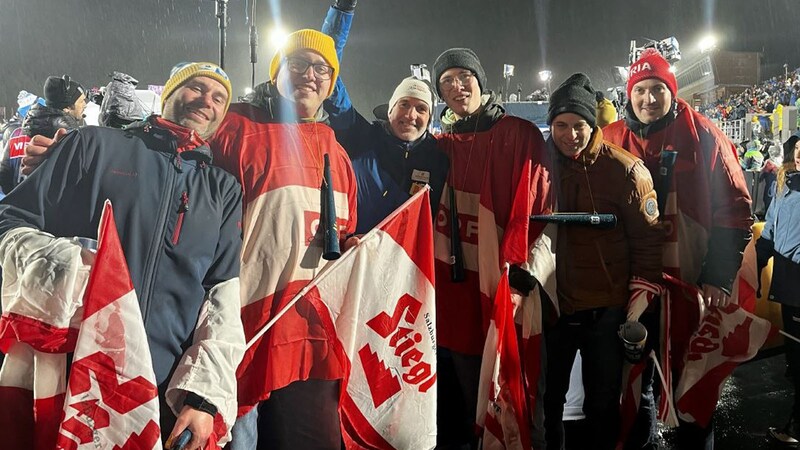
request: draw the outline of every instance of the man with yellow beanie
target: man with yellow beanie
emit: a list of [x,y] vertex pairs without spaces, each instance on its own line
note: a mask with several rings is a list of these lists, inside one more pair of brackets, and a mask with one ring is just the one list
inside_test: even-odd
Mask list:
[[[230,103],[231,85],[226,73],[212,63],[182,63],[174,67],[162,95],[163,114],[130,125],[124,130],[91,126],[74,130],[54,144],[50,140],[51,156],[6,198],[0,209],[0,253],[10,257],[3,260],[6,281],[17,279],[23,272],[30,274],[31,261],[45,262],[43,267],[70,267],[86,271],[77,240],[57,238],[78,236],[96,239],[102,206],[108,198],[112,203],[121,242],[141,309],[159,395],[162,441],[190,430],[194,436],[185,448],[205,448],[206,443],[226,444],[236,416],[236,373],[246,345],[240,315],[239,273],[241,246],[241,186],[232,175],[211,165],[211,151],[204,139],[215,133]],[[47,286],[52,277],[73,272],[66,270],[56,273],[45,271],[35,283]],[[0,429],[11,430],[17,425],[0,422]],[[100,441],[98,447],[112,448],[108,441]]]
[[[356,181],[347,154],[336,141],[321,105],[331,93],[339,73],[339,64],[332,39],[317,31],[307,29],[293,32],[271,61],[269,82],[257,87],[255,98],[249,103],[233,104],[212,142],[216,163],[237,176],[243,184],[244,200],[242,271],[242,316],[248,340],[322,270],[325,264],[321,234],[317,232],[320,215],[324,160],[329,157],[336,210],[341,239],[356,230]],[[319,316],[307,301],[301,300],[276,322],[273,327],[248,350],[239,369],[239,418],[234,428],[231,449],[341,449],[341,436],[338,412],[339,384],[345,371],[333,353]]]

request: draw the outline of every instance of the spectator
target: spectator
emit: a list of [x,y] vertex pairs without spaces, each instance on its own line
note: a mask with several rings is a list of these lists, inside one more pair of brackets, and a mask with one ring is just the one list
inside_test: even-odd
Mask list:
[[[322,204],[320,196],[325,157],[329,157],[338,228],[344,250],[355,241],[344,238],[356,230],[356,181],[347,155],[326,123],[328,117],[321,105],[333,90],[340,71],[333,40],[319,31],[304,29],[290,34],[284,46],[275,53],[270,64],[270,81],[258,89],[250,104],[234,104],[212,142],[216,163],[240,179],[244,189],[244,203],[242,269],[242,315],[248,340],[324,268],[322,230],[317,224]],[[322,321],[309,301],[302,298],[277,323],[247,351],[240,369],[239,411],[244,414],[234,426],[231,449],[340,449],[342,439],[338,412],[340,383],[345,371],[334,354]]]
[[554,161],[558,207],[562,211],[614,214],[619,222],[612,229],[559,225],[556,255],[559,315],[556,324],[545,328],[546,355],[545,426],[547,449],[562,450],[565,444],[562,416],[575,354],[580,349],[585,397],[583,408],[588,433],[592,436],[592,448],[610,450],[616,448],[620,426],[620,404],[623,358],[618,331],[626,316],[626,304],[647,290],[659,292],[662,268],[663,232],[658,223],[657,201],[651,177],[641,161],[619,147],[604,140],[602,131],[596,123],[596,97],[589,78],[579,73],[570,77],[555,90],[550,98],[548,120],[552,132],[546,143]]
[[[710,307],[726,306],[730,301],[732,284],[741,264],[743,250],[751,236],[751,200],[733,145],[720,130],[676,95],[678,88],[675,76],[669,69],[669,63],[655,50],[647,49],[631,67],[627,88],[630,101],[627,106],[627,119],[615,122],[604,129],[606,139],[626,149],[643,160],[658,185],[660,178],[661,155],[664,150],[677,151],[677,163],[669,192],[658,192],[659,197],[665,195],[667,208],[662,215],[668,230],[675,230],[667,236],[664,254],[664,271],[690,284],[700,286],[705,304]],[[653,368],[651,363],[643,382],[639,433],[634,432],[626,448],[656,448],[655,405],[652,390]],[[693,423],[681,422],[678,431],[679,448],[713,449],[713,422],[708,428],[701,428]],[[658,336],[658,311],[650,311],[642,315],[642,322],[648,326],[648,336]],[[672,325],[690,327],[689,320]]]
[[[511,263],[510,286],[526,296],[536,284],[528,270],[532,247],[543,227],[534,225],[527,226],[530,214],[542,214],[551,211],[549,164],[541,132],[532,123],[506,114],[500,104],[500,98],[489,90],[485,72],[476,54],[468,48],[453,48],[443,52],[434,63],[435,88],[447,106],[442,114],[443,133],[438,138],[440,146],[451,159],[447,193],[440,207],[434,236],[437,289],[439,388],[439,417],[449,417],[461,424],[458,430],[439,430],[439,446],[476,445],[474,428],[480,366],[489,319],[487,315],[504,263]],[[451,224],[454,217],[459,223]]]
[[[203,448],[213,432],[215,417],[219,412],[229,431],[236,417],[236,370],[244,350],[244,336],[239,315],[239,256],[241,249],[241,186],[221,169],[209,166],[211,153],[205,140],[216,131],[230,103],[231,87],[226,73],[211,63],[185,63],[174,68],[162,94],[164,117],[151,116],[147,121],[123,131],[90,126],[72,132],[56,144],[49,159],[0,203],[0,254],[4,274],[17,273],[3,281],[15,282],[24,270],[28,275],[33,260],[48,267],[83,267],[81,248],[75,241],[57,238],[76,236],[96,238],[103,202],[112,200],[120,239],[142,312],[159,393],[162,438],[175,437],[187,428],[194,434],[187,448]],[[51,286],[53,276],[73,273],[64,269],[40,274],[42,286]],[[216,436],[223,445],[228,436]]]
[[[330,116],[330,124],[336,134],[336,138],[349,154],[358,184],[358,222],[356,230],[358,234],[366,233],[426,184],[431,187],[432,216],[435,220],[449,165],[448,157],[438,148],[435,138],[427,131],[433,114],[433,96],[429,86],[424,81],[407,77],[396,87],[389,101],[386,115],[371,123],[366,120],[353,106],[342,78],[338,76],[332,95],[322,104]],[[337,0],[329,10],[321,31],[333,37],[340,59],[347,40],[355,9],[355,0]]]
[[[800,336],[800,259],[800,233],[797,226],[800,221],[800,174],[797,169],[800,165],[800,139],[796,135],[789,138],[784,145],[784,162],[779,170],[776,195],[767,212],[764,227],[756,245],[760,289],[761,270],[767,265],[769,259],[773,259],[771,283],[768,299],[781,304],[783,327],[789,335]],[[789,377],[792,381],[794,390],[794,403],[787,423],[780,429],[770,428],[768,435],[779,443],[796,448],[800,439],[800,344],[791,339],[786,339],[786,359]]]

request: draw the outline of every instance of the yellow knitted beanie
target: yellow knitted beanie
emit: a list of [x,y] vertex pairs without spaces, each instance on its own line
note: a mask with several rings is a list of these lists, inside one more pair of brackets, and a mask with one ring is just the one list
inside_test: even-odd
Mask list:
[[335,48],[333,39],[328,35],[312,29],[304,29],[293,32],[289,35],[284,45],[276,52],[271,61],[270,68],[270,80],[276,82],[278,72],[283,59],[296,51],[307,49],[315,51],[321,55],[328,65],[333,68],[333,73],[331,77],[331,83],[327,96],[330,96],[334,88],[336,80],[339,74],[339,63]]
[[169,79],[166,82],[161,95],[161,106],[163,110],[165,102],[174,91],[191,78],[198,76],[203,76],[211,78],[221,83],[227,91],[228,97],[225,107],[226,112],[232,100],[232,87],[229,78],[222,68],[213,63],[205,62],[183,62],[174,66],[171,71]]

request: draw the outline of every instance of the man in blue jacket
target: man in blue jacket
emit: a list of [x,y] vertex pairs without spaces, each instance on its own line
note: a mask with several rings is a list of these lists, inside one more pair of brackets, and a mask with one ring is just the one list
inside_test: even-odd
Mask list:
[[[370,123],[354,108],[341,77],[338,77],[333,93],[323,104],[337,139],[349,154],[358,183],[358,222],[356,232],[362,234],[371,229],[426,184],[431,187],[432,216],[436,218],[439,202],[449,167],[449,159],[438,147],[436,141],[428,130],[433,111],[433,96],[429,86],[424,81],[413,78],[403,79],[392,94],[388,106],[388,115]],[[356,0],[337,0],[330,9],[321,30],[333,38],[340,61],[353,19]]]
[[[203,448],[215,429],[215,417],[218,413],[229,430],[233,425],[237,408],[235,371],[244,353],[244,333],[240,317],[239,278],[241,242],[242,188],[233,176],[211,165],[211,152],[205,141],[217,130],[230,105],[231,85],[226,73],[212,63],[183,63],[174,67],[162,95],[163,117],[153,116],[124,130],[88,126],[71,132],[52,147],[48,159],[0,203],[0,260],[6,280],[3,293],[28,292],[12,282],[27,283],[27,291],[47,293],[49,287],[67,283],[64,267],[82,268],[88,265],[78,243],[68,237],[79,236],[96,239],[100,215],[107,198],[113,203],[120,239],[142,314],[159,392],[162,438],[175,437],[187,428],[195,435],[186,448]],[[222,446],[229,436],[217,436]],[[4,315],[2,321],[13,321],[15,317]],[[60,303],[56,306],[68,310],[71,306]],[[30,267],[43,267],[41,274]]]

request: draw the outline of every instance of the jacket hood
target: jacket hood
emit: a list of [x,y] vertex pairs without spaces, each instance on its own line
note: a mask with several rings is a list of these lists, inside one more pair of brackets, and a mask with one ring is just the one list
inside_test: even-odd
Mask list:
[[485,131],[489,129],[501,118],[505,115],[505,110],[500,104],[500,97],[491,91],[488,91],[481,96],[482,105],[477,112],[469,116],[459,119],[451,109],[447,107],[442,111],[441,120],[443,132],[461,134],[459,133],[478,132]]

